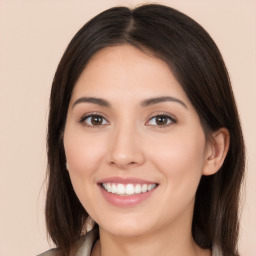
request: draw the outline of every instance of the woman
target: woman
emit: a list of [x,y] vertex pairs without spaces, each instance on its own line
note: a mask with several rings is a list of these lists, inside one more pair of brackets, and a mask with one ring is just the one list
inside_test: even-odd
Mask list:
[[227,71],[217,46],[203,28],[189,17],[169,7],[151,4],[132,9],[121,7],[112,8],[98,15],[82,27],[71,41],[60,62],[52,86],[48,132],[48,150],[49,182],[46,206],[46,220],[49,235],[58,248],[41,255],[89,255],[93,256],[116,255],[185,255],[220,256],[237,255],[239,193],[244,171],[244,143],[236,107]]

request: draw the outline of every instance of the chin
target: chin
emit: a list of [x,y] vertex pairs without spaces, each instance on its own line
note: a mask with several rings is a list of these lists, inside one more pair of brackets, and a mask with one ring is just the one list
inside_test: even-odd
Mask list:
[[109,233],[115,236],[124,237],[136,237],[144,235],[150,232],[154,229],[153,225],[151,225],[155,222],[149,218],[144,216],[139,218],[133,218],[129,216],[125,216],[127,217],[121,218],[115,217],[111,219],[107,220],[101,221],[98,223],[100,228],[101,229],[105,232]]
[[[114,236],[115,236],[126,238],[132,238],[142,236],[144,235],[148,232],[147,229],[143,229],[143,228],[138,226],[136,227],[129,226],[127,227],[121,226],[123,227],[115,227],[107,228],[109,227],[103,228],[105,232],[107,232]],[[101,227],[100,228],[101,230]]]

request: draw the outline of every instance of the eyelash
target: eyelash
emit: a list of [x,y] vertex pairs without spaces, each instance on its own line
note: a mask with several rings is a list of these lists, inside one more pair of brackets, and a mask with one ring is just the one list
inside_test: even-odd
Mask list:
[[155,113],[151,115],[148,119],[149,119],[146,123],[146,124],[154,118],[161,117],[167,118],[169,121],[169,123],[164,125],[151,125],[153,126],[157,126],[157,128],[164,128],[168,127],[173,124],[177,123],[177,120],[172,116],[170,114],[164,113],[160,112],[162,113]]
[[[79,123],[83,124],[85,126],[92,128],[101,128],[104,126],[109,124],[109,122],[102,114],[97,112],[92,112],[94,113],[90,113],[83,115],[79,121]],[[177,123],[177,120],[172,116],[168,114],[164,113],[155,113],[149,117],[147,122],[145,124],[148,126],[155,126],[158,128],[163,128],[168,127],[173,124]],[[160,125],[148,125],[148,124],[153,118],[157,118],[158,117],[168,118],[169,123],[168,124]],[[93,117],[98,117],[103,119],[108,123],[106,124],[94,125],[88,124],[86,123],[86,119],[91,118]]]
[[94,128],[103,128],[101,127],[107,125],[107,124],[95,125],[91,125],[86,123],[86,119],[94,117],[99,117],[107,121],[108,124],[109,124],[109,120],[108,122],[107,120],[104,116],[103,114],[96,112],[92,112],[94,113],[88,113],[82,116],[80,120],[79,119],[79,123],[80,123],[85,126],[87,127]]

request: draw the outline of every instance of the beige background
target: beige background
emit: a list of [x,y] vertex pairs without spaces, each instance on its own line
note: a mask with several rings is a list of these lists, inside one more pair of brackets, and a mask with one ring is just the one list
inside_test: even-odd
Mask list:
[[[114,0],[102,1],[98,0],[88,1],[68,1],[38,0],[30,1],[0,0],[0,256],[7,256],[17,255],[22,256],[35,255],[49,248],[46,235],[43,212],[44,206],[45,189],[43,182],[45,175],[46,162],[45,143],[49,93],[52,79],[58,63],[68,42],[79,28],[90,18],[106,8],[116,5],[134,6],[142,1],[137,0],[131,1]],[[256,186],[256,113],[256,1],[252,0],[219,0],[215,1],[183,0],[156,1],[157,2],[167,4],[184,12],[202,24],[212,36],[220,48],[229,70],[243,126],[247,148],[248,159],[246,184],[244,190],[245,197],[241,222],[240,249],[242,256],[256,256],[256,206],[255,202]]]

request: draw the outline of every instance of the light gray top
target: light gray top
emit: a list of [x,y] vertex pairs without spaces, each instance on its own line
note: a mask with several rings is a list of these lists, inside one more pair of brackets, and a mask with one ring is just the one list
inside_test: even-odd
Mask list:
[[[81,238],[78,242],[78,248],[79,248],[77,253],[76,256],[90,256],[91,254],[92,249],[95,243],[98,238],[98,231],[96,230],[92,230],[85,235],[81,237]],[[56,256],[56,249],[52,249],[39,255],[36,256]],[[212,252],[212,256],[224,256],[216,246],[214,246]]]
[[[78,250],[76,256],[90,256],[91,254],[92,249],[94,245],[94,244],[98,238],[98,231],[96,230],[92,230],[85,235],[80,238],[78,242]],[[57,249],[52,249],[50,250],[36,256],[56,256]]]

